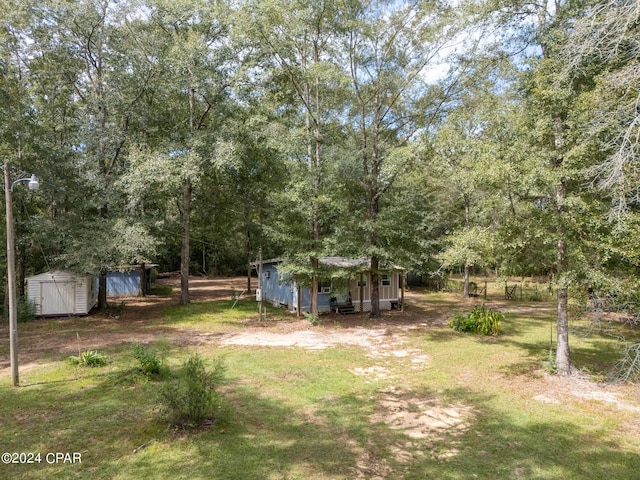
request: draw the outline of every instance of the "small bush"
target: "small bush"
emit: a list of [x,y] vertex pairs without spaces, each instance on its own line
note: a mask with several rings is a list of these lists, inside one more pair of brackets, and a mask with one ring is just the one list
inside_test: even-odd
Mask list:
[[554,375],[558,372],[557,371],[555,357],[553,348],[550,348],[548,352],[548,356],[547,360],[543,361],[542,364],[543,369],[546,373]]
[[108,358],[107,356],[96,351],[88,350],[83,352],[80,352],[78,356],[72,356],[68,357],[68,361],[72,364],[77,366],[88,367],[100,367],[108,365]]
[[320,319],[319,314],[312,314],[307,312],[303,312],[305,319],[315,326],[319,324],[320,323]]
[[105,311],[111,318],[118,319],[125,309],[127,305],[123,302],[121,302],[117,304],[109,303],[106,308]]
[[17,311],[17,322],[23,323],[24,322],[28,322],[34,320],[36,315],[36,304],[27,300],[18,300],[16,305]]
[[160,393],[160,401],[163,413],[167,416],[170,422],[174,425],[186,427],[194,427],[200,425],[206,420],[213,418],[220,405],[220,396],[216,390],[224,380],[225,368],[221,361],[216,361],[212,370],[208,370],[203,359],[197,354],[190,357],[183,365],[178,375],[173,379],[164,385]]
[[144,346],[137,343],[133,347],[133,356],[137,359],[140,364],[139,370],[145,377],[154,377],[160,375],[163,368],[163,364],[158,356],[157,350],[153,348]]
[[155,286],[151,288],[151,295],[162,296],[167,296],[171,295],[172,291],[173,290],[171,286],[167,286],[161,285],[159,286]]
[[536,289],[528,295],[528,300],[538,302],[543,300],[543,298],[542,293],[538,290]]
[[471,313],[467,315],[457,314],[450,318],[449,324],[454,330],[462,332],[486,335],[497,335],[500,331],[500,323],[504,320],[504,316],[501,312],[496,312],[491,309],[486,309],[483,303],[481,307],[475,306]]

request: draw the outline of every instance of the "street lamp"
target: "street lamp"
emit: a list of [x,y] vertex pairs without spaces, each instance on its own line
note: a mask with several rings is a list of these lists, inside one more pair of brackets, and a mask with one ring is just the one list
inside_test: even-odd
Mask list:
[[17,311],[16,281],[15,262],[15,235],[13,218],[12,197],[13,188],[17,183],[24,182],[28,182],[28,189],[35,190],[39,189],[39,183],[36,176],[21,178],[11,183],[10,177],[9,164],[5,162],[4,167],[4,174],[6,217],[7,259],[7,279],[9,303],[9,325],[10,347],[10,361],[13,386],[19,386],[18,363]]

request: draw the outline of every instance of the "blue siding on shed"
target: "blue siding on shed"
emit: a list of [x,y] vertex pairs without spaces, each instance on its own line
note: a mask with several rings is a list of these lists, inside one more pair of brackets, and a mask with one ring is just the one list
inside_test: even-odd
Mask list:
[[129,271],[121,271],[123,272],[115,271],[107,272],[107,296],[135,296],[140,295],[140,270],[131,270]]
[[[291,309],[298,308],[297,290],[298,286],[296,282],[288,276],[284,278],[279,273],[275,264],[264,264],[263,269],[262,289],[263,291],[263,300],[270,302],[275,305],[285,305]],[[308,311],[310,306],[310,290],[306,287],[301,287],[301,311]],[[321,311],[330,311],[330,294],[326,294],[318,293],[318,306]]]
[[[333,294],[322,293],[318,293],[318,308],[320,312],[326,312],[330,311],[330,299]],[[306,287],[302,287],[301,290],[301,311],[307,311],[310,309],[311,299],[311,293],[310,289]]]
[[277,305],[285,305],[292,308],[294,304],[295,282],[282,281],[275,265],[271,264],[263,265],[263,277],[262,281],[263,299]]

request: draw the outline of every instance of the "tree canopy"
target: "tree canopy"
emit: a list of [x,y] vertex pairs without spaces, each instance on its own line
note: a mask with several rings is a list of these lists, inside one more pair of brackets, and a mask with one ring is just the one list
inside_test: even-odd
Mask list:
[[640,250],[632,239],[639,223],[639,8],[633,0],[541,0],[396,1],[196,0],[0,0],[0,154],[16,176],[36,172],[44,187],[36,196],[16,189],[19,277],[50,268],[98,272],[124,265],[156,262],[164,269],[182,272],[182,303],[189,303],[189,273],[226,274],[249,273],[259,247],[270,257],[284,257],[288,269],[304,275],[316,293],[320,257],[328,255],[368,257],[372,267],[372,315],[379,315],[377,289],[380,266],[391,261],[423,276],[462,270],[467,287],[470,272],[489,269],[503,275],[548,275],[558,292],[558,368],[569,375],[568,300],[585,292],[634,297]]

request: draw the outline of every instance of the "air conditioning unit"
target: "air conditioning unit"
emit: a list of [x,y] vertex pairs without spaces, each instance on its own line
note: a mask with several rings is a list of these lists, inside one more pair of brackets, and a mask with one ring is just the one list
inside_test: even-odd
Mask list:
[[256,288],[256,301],[260,302],[261,300],[262,302],[262,290],[258,288],[257,290]]

